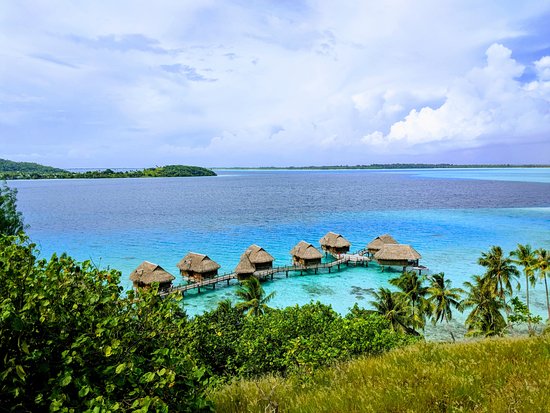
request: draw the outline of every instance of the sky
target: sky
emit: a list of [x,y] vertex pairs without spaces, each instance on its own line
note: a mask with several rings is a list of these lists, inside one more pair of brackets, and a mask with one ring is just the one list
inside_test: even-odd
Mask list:
[[0,158],[64,167],[145,167],[170,164],[186,164],[212,167],[235,166],[348,165],[403,162],[471,164],[490,163],[550,163],[550,1],[544,0],[358,0],[222,0],[91,1],[79,0],[1,0],[0,5]]

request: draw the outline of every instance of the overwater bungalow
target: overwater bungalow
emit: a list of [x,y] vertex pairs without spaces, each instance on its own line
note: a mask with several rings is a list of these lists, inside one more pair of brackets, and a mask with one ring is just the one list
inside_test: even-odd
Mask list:
[[327,253],[334,254],[341,254],[349,252],[351,244],[348,240],[341,235],[333,232],[329,232],[320,239],[321,248]]
[[260,246],[253,244],[241,255],[241,258],[239,263],[235,269],[235,272],[239,279],[245,279],[252,275],[256,271],[267,270],[272,268],[274,259],[271,255]]
[[220,265],[205,255],[191,252],[189,252],[183,259],[178,262],[177,266],[180,270],[180,274],[189,281],[194,282],[198,282],[218,276],[217,275]]
[[292,256],[293,263],[296,265],[301,265],[305,267],[321,263],[322,255],[313,245],[304,241],[300,241],[290,252]]
[[398,244],[398,243],[392,236],[388,234],[384,234],[373,239],[367,246],[368,255],[373,256],[385,245],[392,244]]
[[250,260],[249,254],[245,252],[241,256],[240,260],[234,271],[237,275],[238,280],[244,280],[250,278],[256,270],[254,265]]
[[421,256],[414,248],[409,245],[401,244],[386,244],[373,256],[380,266],[400,266],[404,268],[408,266],[418,266]]
[[172,282],[175,278],[174,276],[165,270],[159,265],[147,261],[143,261],[130,275],[130,279],[133,283],[134,289],[141,288],[150,288],[151,284],[155,282],[159,283],[159,291],[168,289],[172,286]]

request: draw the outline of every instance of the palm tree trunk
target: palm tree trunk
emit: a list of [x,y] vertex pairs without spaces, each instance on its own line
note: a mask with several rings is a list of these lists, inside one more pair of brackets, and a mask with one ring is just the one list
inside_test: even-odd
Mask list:
[[502,294],[502,298],[504,305],[504,307],[506,315],[506,320],[510,328],[512,328],[512,325],[508,320],[510,313],[510,311],[506,301],[506,293],[503,288],[502,283],[502,279],[500,279],[499,281],[501,296]]
[[550,321],[550,309],[549,294],[548,289],[547,278],[545,274],[544,280],[546,292],[546,300],[547,304],[548,318]]
[[445,315],[445,319],[448,331],[449,332],[454,344],[456,341],[456,340],[451,328],[450,327],[448,318],[446,314]]
[[509,329],[511,330],[515,327],[514,326],[510,321],[510,308],[509,310],[508,305],[506,302],[506,292],[502,287],[502,280],[503,279],[499,280],[500,287],[500,291],[502,294],[502,300],[504,303],[504,311],[506,314],[506,325],[507,323]]
[[529,278],[527,274],[526,275],[526,300],[527,310],[529,315],[528,320],[528,331],[531,332],[532,330],[531,322],[530,317],[530,311],[529,292]]

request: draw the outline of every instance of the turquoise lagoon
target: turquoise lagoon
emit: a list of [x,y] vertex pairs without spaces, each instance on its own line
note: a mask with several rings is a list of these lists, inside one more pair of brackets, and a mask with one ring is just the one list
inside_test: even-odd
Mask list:
[[[219,177],[86,180],[14,181],[8,184],[18,188],[19,205],[30,227],[29,234],[45,256],[65,251],[80,260],[92,259],[99,266],[120,269],[124,288],[131,288],[128,274],[144,260],[156,262],[177,276],[177,282],[181,282],[175,264],[189,251],[205,253],[222,265],[220,272],[231,272],[243,251],[252,243],[260,244],[276,258],[275,266],[289,263],[289,250],[302,239],[316,244],[327,231],[340,232],[350,240],[353,250],[362,249],[373,237],[390,232],[399,242],[413,245],[423,256],[421,262],[433,272],[443,272],[458,286],[483,270],[476,263],[480,253],[498,244],[506,251],[514,249],[517,243],[529,243],[534,247],[550,248],[550,168],[531,169],[431,170],[267,171],[218,170]],[[369,307],[369,291],[388,284],[388,279],[398,273],[383,272],[374,264],[367,268],[354,266],[331,274],[295,274],[287,279],[283,275],[263,285],[267,292],[277,291],[272,306],[283,307],[318,300],[343,313],[356,303]],[[223,298],[235,299],[235,286],[225,287],[221,283],[216,290],[187,293],[184,300],[186,310],[191,316],[213,308]],[[533,311],[545,315],[544,287],[539,283],[534,290]]]

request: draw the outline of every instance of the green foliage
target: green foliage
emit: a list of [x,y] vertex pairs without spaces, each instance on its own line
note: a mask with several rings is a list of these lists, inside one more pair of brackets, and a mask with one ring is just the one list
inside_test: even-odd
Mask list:
[[15,235],[24,230],[25,228],[21,212],[18,213],[16,203],[17,189],[13,188],[14,189],[9,188],[5,182],[0,187],[0,236],[5,235]]
[[[487,288],[492,289],[494,295],[498,296],[504,303],[504,308],[506,308],[506,296],[512,294],[513,290],[513,286],[512,284],[519,275],[519,272],[510,258],[505,256],[500,246],[492,246],[488,253],[482,253],[480,258],[478,260],[478,264],[486,268],[484,279],[488,281]],[[516,284],[519,289],[519,283],[516,283]]]
[[0,174],[5,172],[24,173],[36,173],[40,174],[49,173],[55,174],[56,173],[63,173],[68,171],[61,169],[29,162],[17,162],[4,159],[0,159]]
[[275,296],[275,292],[271,292],[270,294],[266,295],[257,277],[252,277],[243,281],[240,287],[236,292],[236,295],[242,300],[236,307],[249,315],[253,315],[257,316],[263,314],[270,309],[266,304]]
[[414,271],[404,271],[399,277],[390,279],[389,283],[397,287],[398,287],[403,295],[404,300],[408,303],[408,307],[410,311],[409,318],[410,319],[409,323],[412,328],[419,329],[417,328],[424,329],[426,317],[431,313],[429,303],[426,299],[428,289],[424,284],[424,277],[418,274]]
[[422,343],[391,351],[377,357],[364,357],[319,370],[307,382],[299,381],[294,377],[263,377],[259,379],[235,381],[212,392],[211,396],[218,412],[265,412],[269,411],[309,413],[332,412],[532,412],[546,412],[550,403],[550,375],[546,374],[550,367],[550,335],[546,337],[497,339],[451,344]]
[[195,166],[177,165],[169,165],[161,167],[147,168],[142,170],[126,171],[121,171],[117,172],[110,169],[96,171],[78,172],[72,172],[65,170],[41,165],[34,163],[16,162],[0,159],[0,179],[12,180],[19,179],[63,179],[84,178],[88,179],[97,178],[128,178],[151,177],[182,177],[205,176],[216,176],[216,173],[209,169]]
[[508,318],[511,323],[519,324],[523,323],[532,324],[538,324],[542,321],[542,317],[538,316],[534,316],[529,310],[527,306],[523,303],[521,301],[518,297],[514,297],[511,301],[512,307],[512,311]]
[[309,374],[321,367],[337,361],[364,354],[377,354],[418,340],[418,338],[391,331],[388,322],[379,316],[370,314],[356,306],[346,317],[342,317],[329,306],[317,303],[272,310],[265,314],[254,317],[248,317],[239,309],[223,301],[215,310],[196,317],[185,326],[186,333],[185,348],[192,358],[216,381],[220,380],[225,381],[235,377],[251,377],[266,374]]
[[141,170],[130,171],[122,172],[123,171],[116,172],[110,169],[108,169],[101,171],[90,171],[76,174],[72,177],[81,178],[130,178],[153,177],[182,177],[205,176],[215,176],[216,174],[212,170],[200,167],[180,165],[169,165],[161,167],[149,168]]
[[257,376],[268,373],[310,373],[321,366],[362,354],[377,354],[392,348],[410,343],[416,339],[401,333],[391,331],[389,323],[378,315],[366,314],[358,311],[343,318],[330,307],[319,303],[312,303],[302,306],[289,307],[281,310],[276,309],[263,316],[257,317],[245,317],[246,321],[242,329],[235,356],[231,361],[238,373],[243,376]]
[[207,312],[194,318],[187,326],[185,331],[186,337],[186,342],[185,346],[191,358],[194,360],[207,371],[209,375],[220,377],[231,376],[236,373],[233,366],[228,362],[236,355],[238,345],[245,320],[242,314],[242,311],[232,306],[230,302],[226,301],[222,301],[214,311]]
[[456,309],[462,313],[463,309],[461,294],[465,291],[459,288],[452,288],[451,284],[451,280],[445,278],[445,273],[437,273],[430,276],[430,285],[426,292],[429,296],[430,308],[432,312],[432,320],[434,324],[445,321],[448,323],[452,318],[452,308]]
[[[515,258],[513,262],[523,267],[523,272],[525,277],[526,307],[527,313],[530,313],[530,297],[529,286],[535,287],[536,281],[534,266],[536,262],[535,254],[530,245],[526,245],[518,244],[516,249],[509,254]],[[529,331],[532,333],[531,318],[527,317]]]
[[532,270],[539,273],[539,279],[543,280],[545,288],[548,317],[547,321],[550,322],[550,302],[548,285],[547,276],[550,267],[549,262],[549,255],[547,250],[543,248],[538,248],[540,249],[535,250],[535,260],[532,266]]
[[467,296],[463,302],[464,307],[472,309],[467,318],[465,323],[468,328],[468,336],[500,336],[505,332],[506,326],[506,321],[501,311],[505,306],[504,302],[499,296],[495,294],[494,284],[490,278],[477,276],[473,276],[473,282],[465,282],[464,284],[467,289]]
[[175,300],[160,298],[154,289],[136,296],[132,293],[122,298],[118,271],[103,271],[93,267],[90,262],[78,263],[66,255],[54,256],[48,261],[36,259],[33,245],[22,235],[18,237],[0,237],[0,352],[2,359],[0,370],[0,405],[13,411],[200,411],[210,409],[202,394],[205,387],[203,370],[197,368],[184,349],[184,333],[187,317]]
[[413,328],[420,323],[415,317],[415,312],[412,306],[411,301],[403,292],[394,292],[382,287],[377,290],[370,293],[375,299],[369,302],[374,308],[371,313],[379,315],[389,321],[390,328],[395,331],[416,335],[420,334]]

